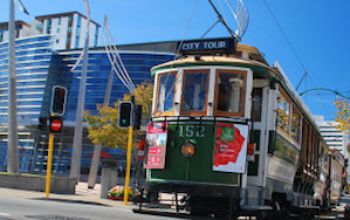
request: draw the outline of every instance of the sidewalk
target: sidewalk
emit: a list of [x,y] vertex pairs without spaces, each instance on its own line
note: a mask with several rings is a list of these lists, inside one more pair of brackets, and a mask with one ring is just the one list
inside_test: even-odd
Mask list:
[[[76,187],[76,194],[74,195],[56,194],[50,193],[48,200],[52,200],[66,202],[73,202],[85,204],[100,205],[105,206],[116,207],[120,207],[124,206],[123,201],[115,201],[106,199],[102,199],[99,197],[100,191],[100,184],[96,184],[95,189],[88,189],[87,183],[83,182],[79,182]],[[13,197],[27,199],[46,199],[44,192],[39,192],[20,190],[8,188],[0,188],[0,196]],[[125,207],[130,209],[136,207],[130,201],[129,205]]]

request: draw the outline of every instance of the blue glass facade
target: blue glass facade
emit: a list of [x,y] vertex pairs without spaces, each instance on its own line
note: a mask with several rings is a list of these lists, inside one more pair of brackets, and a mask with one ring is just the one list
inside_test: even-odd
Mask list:
[[[73,72],[69,70],[76,62],[82,50],[52,51],[53,39],[50,34],[16,40],[17,102],[19,133],[20,162],[21,172],[41,173],[45,172],[48,134],[38,129],[39,117],[48,117],[51,94],[51,90],[54,85],[64,85],[68,90],[68,100],[64,122],[64,128],[62,133],[56,136],[54,150],[53,172],[56,174],[67,175],[69,170],[74,131],[74,124],[80,77],[81,65]],[[97,113],[96,105],[103,103],[107,81],[111,68],[108,58],[103,49],[92,48],[89,55],[89,61],[86,92],[85,109],[93,114]],[[121,51],[121,56],[125,66],[135,84],[151,80],[150,70],[154,65],[174,59],[171,53],[163,53],[140,51]],[[7,82],[8,78],[7,63],[7,43],[1,43],[0,48],[0,170],[6,170],[7,134]],[[93,146],[89,140],[86,131],[84,131],[82,162],[82,172],[87,174],[93,150]],[[110,106],[128,92],[116,75],[114,75],[110,102]],[[102,150],[116,158],[124,154],[117,149],[106,149]]]
[[[35,135],[39,117],[45,105],[44,100],[44,95],[47,84],[48,74],[53,53],[52,48],[53,43],[50,35],[33,37],[20,39],[16,40],[16,62],[17,84],[17,113],[19,144],[20,168],[21,172],[27,172],[33,164],[33,147],[35,143]],[[8,61],[7,57],[8,51],[8,46],[6,42],[0,44],[0,170],[6,169],[7,137],[8,93]]]

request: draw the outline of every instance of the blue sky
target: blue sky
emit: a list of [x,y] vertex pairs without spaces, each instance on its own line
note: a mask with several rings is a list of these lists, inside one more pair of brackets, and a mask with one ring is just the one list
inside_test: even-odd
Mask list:
[[[347,65],[350,61],[350,12],[350,0],[266,0],[284,29],[306,67],[308,71],[308,78],[302,85],[300,91],[316,87],[323,87],[342,91],[350,97],[350,71]],[[195,12],[191,17],[195,0],[90,0],[92,18],[102,24],[104,15],[108,14],[110,27],[117,44],[169,40],[176,40],[186,38],[199,38],[217,19],[208,4],[207,0],[199,0]],[[294,86],[295,86],[303,74],[303,69],[296,59],[283,36],[277,28],[263,3],[263,0],[245,0],[250,14],[250,23],[242,42],[258,47],[270,64],[278,60]],[[37,15],[76,10],[84,12],[82,0],[23,0],[31,14],[31,18],[17,13],[17,18],[29,21]],[[319,94],[309,93],[302,97],[314,114],[322,114],[328,119],[334,119],[335,111],[333,106],[334,94],[319,92]],[[7,21],[7,16],[8,0],[1,0],[0,5],[1,10],[0,21]],[[227,36],[226,32],[221,26],[217,26],[207,37]],[[191,25],[187,28],[190,18],[192,17]]]

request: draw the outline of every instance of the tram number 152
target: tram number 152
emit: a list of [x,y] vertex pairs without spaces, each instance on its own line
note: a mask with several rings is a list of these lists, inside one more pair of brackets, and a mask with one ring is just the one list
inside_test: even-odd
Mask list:
[[192,138],[190,137],[204,138],[205,134],[205,126],[195,125],[184,125],[179,127],[179,137],[183,137]]

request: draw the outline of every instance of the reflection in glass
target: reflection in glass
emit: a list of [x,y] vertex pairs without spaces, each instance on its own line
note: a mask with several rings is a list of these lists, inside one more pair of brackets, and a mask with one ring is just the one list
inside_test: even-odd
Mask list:
[[277,98],[277,107],[276,111],[277,113],[277,125],[286,132],[288,133],[289,131],[289,103],[280,93]]
[[291,135],[293,139],[297,142],[299,142],[301,130],[300,132],[301,119],[301,116],[299,112],[298,111],[294,105],[293,107],[293,111],[291,123]]
[[185,75],[184,97],[183,111],[204,111],[206,107],[206,95],[207,97],[206,90],[208,77],[207,73],[189,73]]
[[237,74],[225,73],[220,73],[219,78],[219,89],[218,104],[217,109],[220,111],[225,111],[233,113],[237,113],[242,111],[242,97],[243,81],[241,75]]
[[172,111],[173,109],[174,92],[174,88],[176,76],[176,74],[166,73],[168,74],[163,74],[159,76],[158,98],[158,102],[157,111],[159,112],[163,112]]

